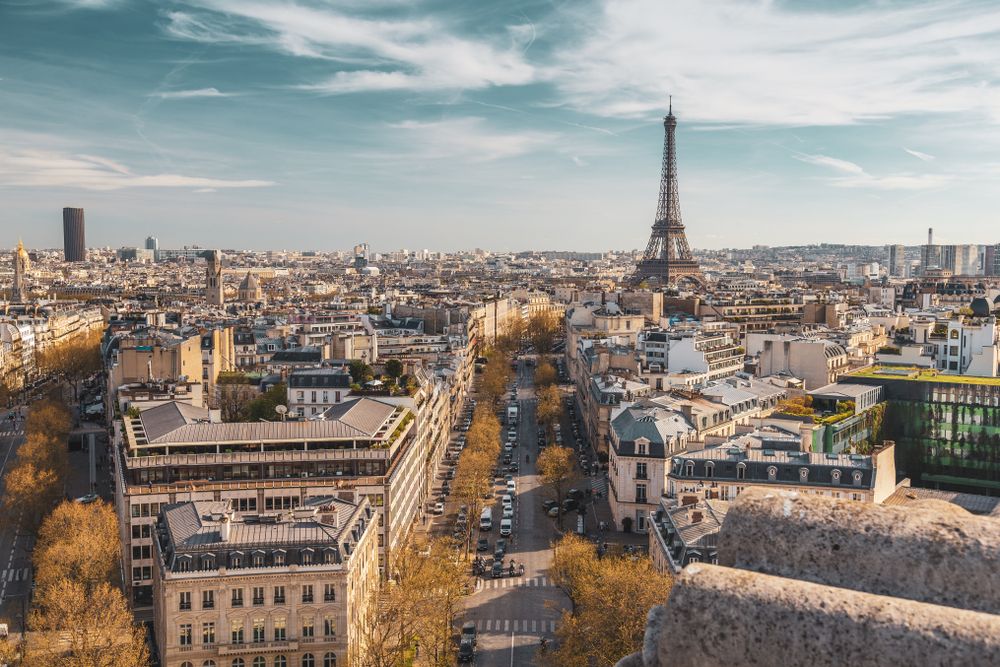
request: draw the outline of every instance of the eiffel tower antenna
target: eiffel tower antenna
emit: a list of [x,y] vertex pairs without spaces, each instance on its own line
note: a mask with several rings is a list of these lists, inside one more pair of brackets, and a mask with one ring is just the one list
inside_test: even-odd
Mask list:
[[632,277],[632,282],[637,284],[643,282],[664,285],[674,283],[680,278],[687,278],[701,283],[700,268],[693,258],[687,240],[680,210],[678,187],[675,136],[677,121],[672,112],[672,96],[669,97],[668,115],[664,119],[665,138],[657,212],[647,247]]

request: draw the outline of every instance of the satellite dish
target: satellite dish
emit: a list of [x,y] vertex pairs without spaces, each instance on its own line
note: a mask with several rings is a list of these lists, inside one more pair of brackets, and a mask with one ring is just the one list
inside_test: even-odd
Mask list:
[[274,409],[277,414],[282,415],[286,414],[288,411],[288,407],[284,405],[277,405]]

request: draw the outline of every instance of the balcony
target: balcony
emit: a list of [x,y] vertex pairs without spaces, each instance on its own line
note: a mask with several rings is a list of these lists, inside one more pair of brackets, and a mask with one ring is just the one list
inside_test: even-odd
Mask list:
[[218,655],[237,655],[251,653],[278,652],[279,651],[294,651],[298,649],[298,642],[294,640],[288,640],[284,641],[278,641],[247,643],[242,643],[222,644],[218,645]]

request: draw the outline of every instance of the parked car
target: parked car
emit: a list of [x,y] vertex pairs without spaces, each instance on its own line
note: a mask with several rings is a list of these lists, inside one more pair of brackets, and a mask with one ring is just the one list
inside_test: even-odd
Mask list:
[[502,519],[509,519],[507,518],[513,519],[514,513],[512,505],[505,505],[502,511]]
[[508,518],[501,519],[500,530],[500,534],[503,536],[510,536],[512,533],[512,519]]
[[547,510],[547,515],[550,517],[558,517],[560,512],[558,504]]
[[543,510],[547,512],[553,508],[558,507],[559,503],[555,500],[547,500],[542,503]]
[[571,488],[566,494],[567,498],[571,498],[578,501],[582,499],[584,494],[581,490],[575,488]]
[[576,499],[572,498],[568,498],[563,501],[563,512],[569,512],[577,508],[579,505]]
[[510,494],[514,494],[516,491],[516,482],[513,480],[507,480],[506,485],[507,490]]
[[98,495],[92,493],[76,498],[75,503],[88,504],[95,502],[99,499]]
[[477,546],[477,552],[489,552],[490,548],[489,540],[484,537],[478,539]]
[[470,640],[473,645],[477,645],[477,634],[475,622],[469,621],[463,624],[460,637],[461,640]]
[[442,515],[444,512],[444,502],[436,502],[433,508],[433,513],[436,515]]
[[494,549],[494,556],[495,560],[502,560],[506,553],[507,543],[506,539],[501,538],[496,541]]
[[502,577],[504,572],[502,562],[499,560],[495,560],[492,567],[492,578],[496,579]]

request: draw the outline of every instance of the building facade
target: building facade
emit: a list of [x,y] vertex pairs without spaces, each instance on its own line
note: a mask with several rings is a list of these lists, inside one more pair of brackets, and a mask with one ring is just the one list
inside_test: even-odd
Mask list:
[[65,262],[82,262],[87,260],[85,238],[84,208],[63,208],[64,255]]

